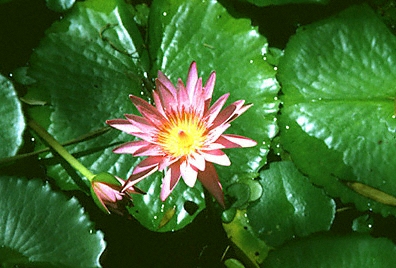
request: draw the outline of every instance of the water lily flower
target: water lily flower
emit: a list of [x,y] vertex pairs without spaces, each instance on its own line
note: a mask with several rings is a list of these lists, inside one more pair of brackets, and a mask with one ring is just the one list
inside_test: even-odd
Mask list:
[[91,194],[95,202],[101,209],[108,213],[111,211],[121,214],[123,213],[122,201],[125,200],[128,202],[132,201],[131,194],[134,193],[134,194],[138,193],[142,194],[143,192],[137,188],[132,185],[128,187],[124,193],[121,190],[125,182],[124,180],[120,178],[104,172],[97,175],[92,179],[91,184]]
[[190,187],[194,187],[197,178],[224,208],[224,199],[221,185],[213,163],[225,166],[231,165],[229,158],[221,149],[233,148],[250,147],[257,144],[254,140],[241,136],[230,134],[222,134],[230,127],[230,123],[247,110],[252,104],[244,105],[244,100],[239,100],[222,109],[230,93],[224,94],[210,107],[216,76],[215,72],[211,73],[205,85],[203,87],[202,78],[198,78],[196,63],[194,61],[189,69],[186,86],[179,77],[176,87],[160,70],[155,82],[156,88],[153,93],[154,106],[139,97],[131,95],[129,97],[142,116],[131,114],[125,114],[126,119],[116,119],[106,121],[111,126],[141,139],[126,143],[114,149],[114,153],[125,154],[131,154],[135,156],[148,156],[135,167],[131,176],[123,187],[124,190],[145,178],[154,171],[165,171],[160,196],[162,201],[166,200],[181,178]]

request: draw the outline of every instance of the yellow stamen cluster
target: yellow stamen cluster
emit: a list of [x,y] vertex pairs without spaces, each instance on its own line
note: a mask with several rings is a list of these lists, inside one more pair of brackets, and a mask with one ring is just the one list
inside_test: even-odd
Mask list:
[[187,156],[199,149],[203,146],[206,136],[206,127],[204,123],[193,113],[187,113],[184,112],[170,116],[169,121],[162,125],[158,137],[158,143],[162,146],[164,151],[168,154],[174,157],[180,157]]

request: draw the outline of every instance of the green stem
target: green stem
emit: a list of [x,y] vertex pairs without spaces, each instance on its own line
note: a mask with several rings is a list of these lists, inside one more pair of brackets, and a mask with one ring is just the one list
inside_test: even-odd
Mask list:
[[83,165],[73,156],[58,142],[43,128],[34,121],[30,120],[28,123],[29,127],[31,127],[46,143],[66,161],[76,170],[78,171],[90,181],[92,181],[92,180],[95,175],[90,171]]
[[[110,127],[105,127],[100,129],[99,129],[74,139],[60,144],[64,147],[92,139],[105,133],[110,130]],[[51,150],[51,148],[47,147],[45,148],[37,151],[26,153],[20,154],[10,157],[0,159],[0,166],[6,164],[7,164],[26,158],[41,154],[47,152]]]

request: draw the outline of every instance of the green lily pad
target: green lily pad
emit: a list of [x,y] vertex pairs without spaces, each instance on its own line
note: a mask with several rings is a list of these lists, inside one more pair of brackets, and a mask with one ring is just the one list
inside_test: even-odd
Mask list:
[[0,151],[0,158],[8,157],[15,155],[20,146],[22,145],[23,141],[22,135],[25,128],[25,123],[23,114],[21,104],[16,93],[12,84],[8,79],[0,75],[0,100],[1,98],[0,112],[2,119],[0,123],[0,138],[1,142]]
[[63,12],[71,8],[75,2],[75,0],[46,0],[47,7],[52,10],[58,12]]
[[[150,46],[150,53],[156,61],[152,73],[159,69],[163,71],[175,83],[180,74],[187,74],[189,64],[193,61],[197,62],[199,74],[205,80],[212,71],[216,71],[216,84],[213,100],[230,91],[229,103],[243,98],[248,103],[255,104],[248,111],[233,122],[228,132],[246,136],[257,141],[258,145],[252,148],[234,149],[225,152],[230,158],[232,165],[228,167],[216,166],[224,189],[233,181],[232,177],[250,173],[253,178],[256,173],[266,162],[266,157],[269,150],[269,142],[277,132],[277,126],[275,122],[275,116],[278,110],[279,102],[276,97],[279,87],[275,78],[276,70],[262,58],[268,51],[267,39],[259,34],[257,27],[253,27],[248,19],[237,19],[231,16],[223,6],[216,1],[208,1],[192,0],[188,1],[176,0],[159,1],[153,1],[149,22],[149,31],[152,42]],[[251,122],[257,122],[253,128]],[[200,23],[190,23],[195,21]]]
[[223,223],[223,227],[228,237],[238,249],[240,257],[251,267],[256,267],[263,262],[272,248],[263,241],[256,236],[255,232],[252,228],[249,223],[249,218],[247,217],[246,210],[239,210],[238,208],[232,221]]
[[[142,63],[147,57],[134,58],[141,54],[147,56],[142,49],[143,42],[127,7],[120,1],[86,1],[75,5],[62,20],[53,24],[30,59],[30,67],[27,74],[37,82],[29,89],[26,99],[33,99],[47,104],[34,107],[29,110],[32,117],[44,127],[61,143],[87,134],[104,126],[106,120],[115,117],[122,117],[124,113],[136,111],[128,99],[128,94],[140,95],[142,90],[140,76],[143,71]],[[80,152],[80,159],[94,174],[106,171],[125,178],[132,168],[134,161],[128,161],[128,165],[119,165],[119,160],[126,157],[114,154],[111,150],[115,144],[125,140],[127,136],[117,131],[111,131],[101,137],[66,148],[72,153]],[[49,175],[55,178],[59,186],[65,190],[79,189],[67,173],[59,164],[49,169]]]
[[[125,113],[138,113],[128,98],[128,94],[143,95],[142,80],[145,76],[143,63],[148,61],[143,49],[144,45],[132,17],[128,17],[129,7],[115,1],[87,1],[83,3],[77,3],[62,21],[56,23],[48,30],[47,35],[32,57],[29,75],[38,82],[29,91],[27,98],[44,101],[49,105],[31,108],[31,115],[51,133],[58,141],[63,142],[85,134],[102,127],[107,119],[122,118]],[[168,231],[181,228],[192,221],[205,206],[201,186],[191,189],[182,185],[164,204],[160,201],[158,192],[161,184],[162,174],[158,173],[138,185],[147,195],[134,195],[134,207],[130,208],[130,213],[149,229],[157,231]],[[107,172],[126,179],[141,158],[134,158],[129,155],[119,155],[112,152],[115,144],[128,141],[134,138],[115,130],[98,138],[67,148],[71,152],[80,154],[78,159],[94,173]],[[49,175],[54,177],[60,187],[65,190],[78,189],[67,173],[59,164],[49,168]],[[185,201],[193,202],[198,205],[198,211],[191,216],[184,208]],[[174,210],[179,214],[170,218],[167,225],[161,224],[168,210]],[[141,52],[127,55],[128,51]]]
[[396,247],[390,240],[383,238],[374,238],[367,235],[360,235],[354,234],[343,236],[325,234],[294,241],[285,245],[278,249],[271,252],[265,260],[262,267],[291,267],[295,268],[304,267],[348,267],[353,268],[368,267],[383,268],[392,267],[396,261]]
[[328,0],[239,0],[245,2],[249,2],[255,5],[260,6],[280,5],[291,4],[302,4],[306,3],[319,4],[326,4],[330,1]]
[[394,176],[396,172],[396,112],[395,107],[396,87],[394,82],[396,78],[396,38],[367,5],[353,7],[327,20],[301,28],[288,44],[279,64],[279,78],[284,94],[283,99],[284,105],[279,119],[281,143],[290,154],[297,167],[316,184],[323,186],[329,194],[340,197],[344,203],[353,202],[359,209],[380,212],[385,216],[391,214],[396,215],[396,208],[382,200],[393,200],[392,196],[396,191]]
[[[207,2],[196,5],[198,1],[162,1],[154,2],[151,7],[150,22],[150,58],[157,60],[150,64],[143,40],[133,20],[133,11],[120,0],[77,2],[60,22],[56,22],[47,32],[45,37],[31,58],[28,75],[37,82],[30,88],[26,99],[32,99],[48,105],[30,108],[30,115],[43,126],[61,143],[86,134],[102,127],[107,119],[122,118],[125,113],[139,114],[127,98],[129,94],[140,95],[148,100],[147,87],[150,83],[148,66],[153,65],[150,72],[154,76],[159,68],[174,80],[179,76],[185,81],[189,63],[195,59],[198,63],[198,68],[205,78],[215,68],[219,76],[214,98],[230,91],[233,100],[244,99],[255,104],[243,117],[261,122],[253,132],[246,120],[237,120],[231,131],[257,140],[261,144],[253,149],[235,149],[230,158],[234,163],[230,170],[220,169],[223,178],[230,178],[236,173],[247,173],[256,171],[265,163],[271,137],[275,135],[277,130],[274,118],[280,101],[273,100],[279,89],[275,79],[275,70],[262,59],[266,49],[266,41],[251,24],[249,20],[232,18],[221,5],[215,2]],[[130,208],[130,213],[149,229],[157,231],[177,230],[190,223],[205,206],[205,202],[202,187],[199,183],[192,189],[180,182],[169,198],[163,204],[159,199],[159,190],[163,174],[157,173],[137,184],[147,195],[134,195],[134,207]],[[133,140],[130,136],[114,130],[98,138],[66,148],[73,153],[77,153],[78,159],[94,173],[107,172],[126,179],[141,158],[111,153],[116,144]],[[208,27],[216,26],[218,30],[207,47],[203,42],[189,44],[196,55],[178,54],[173,46],[162,42],[162,27],[166,27],[164,38],[169,42],[183,42],[190,38],[189,21],[181,29],[177,9],[202,21],[201,25],[196,25],[194,40],[206,35]],[[55,179],[63,190],[79,189],[60,165],[49,167],[49,175]],[[183,208],[186,202],[194,202],[199,208],[191,215]],[[163,21],[163,7],[171,3],[175,13],[167,12],[167,21]],[[178,35],[172,38],[171,32],[178,24]],[[229,74],[236,66],[241,67],[237,73]],[[172,65],[164,64],[172,60]],[[229,47],[236,51],[230,53]]]
[[247,210],[247,215],[250,225],[260,239],[264,241],[271,246],[279,246],[286,240],[299,236],[306,236],[312,233],[331,229],[330,228],[335,215],[335,202],[324,193],[323,190],[312,185],[307,178],[302,175],[296,168],[292,162],[273,162],[268,169],[261,172],[259,181],[262,186],[263,192],[259,200],[250,204]]
[[100,267],[99,258],[105,248],[105,244],[102,233],[94,230],[93,224],[88,218],[81,206],[75,198],[67,200],[63,194],[52,191],[49,186],[36,179],[32,180],[20,179],[2,176],[0,180],[0,211],[0,260],[3,267],[29,267],[40,264],[40,267]]
[[369,214],[365,214],[361,216],[360,216],[353,220],[352,226],[352,230],[356,232],[365,233],[369,233],[372,231],[374,224],[374,219]]

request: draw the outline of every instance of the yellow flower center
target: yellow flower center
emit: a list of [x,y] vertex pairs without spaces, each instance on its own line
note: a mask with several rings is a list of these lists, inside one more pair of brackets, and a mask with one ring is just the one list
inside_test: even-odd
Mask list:
[[180,157],[189,155],[194,152],[198,149],[202,147],[206,137],[206,129],[205,125],[195,114],[191,113],[182,113],[180,114],[176,114],[170,117],[169,121],[160,128],[160,132],[158,136],[158,142],[163,148],[164,152],[175,157]]

